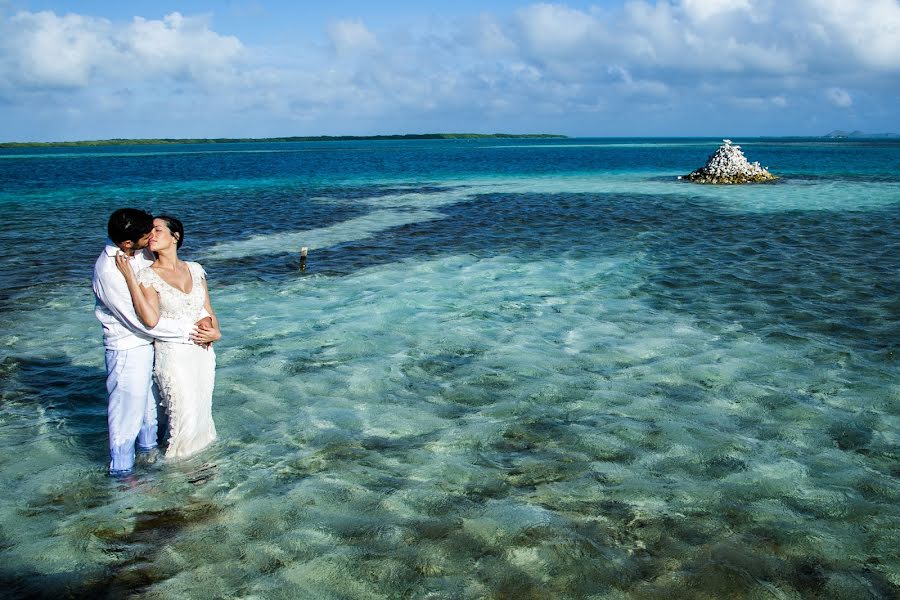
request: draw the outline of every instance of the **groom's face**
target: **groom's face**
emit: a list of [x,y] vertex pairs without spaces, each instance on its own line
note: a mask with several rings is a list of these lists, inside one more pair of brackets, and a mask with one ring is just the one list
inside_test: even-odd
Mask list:
[[144,235],[135,242],[134,250],[142,250],[148,246],[150,237],[152,233],[152,229]]
[[121,249],[130,255],[147,247],[148,245],[152,230],[135,241],[126,241],[118,244]]

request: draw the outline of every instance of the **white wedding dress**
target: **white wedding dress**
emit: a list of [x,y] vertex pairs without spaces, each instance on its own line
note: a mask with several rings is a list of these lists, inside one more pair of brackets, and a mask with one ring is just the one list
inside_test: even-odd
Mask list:
[[[168,444],[165,454],[166,458],[180,458],[189,456],[203,449],[216,439],[217,435],[211,412],[216,360],[212,346],[205,348],[192,343],[179,343],[156,340],[154,374],[161,393],[161,401],[168,415]],[[141,270],[137,276],[138,282],[147,287],[152,287],[159,293],[160,316],[175,319],[188,318],[193,321],[199,320],[206,298],[205,290],[202,281],[206,274],[201,265],[194,262],[187,262],[193,283],[190,291],[185,293],[167,283],[150,267]]]

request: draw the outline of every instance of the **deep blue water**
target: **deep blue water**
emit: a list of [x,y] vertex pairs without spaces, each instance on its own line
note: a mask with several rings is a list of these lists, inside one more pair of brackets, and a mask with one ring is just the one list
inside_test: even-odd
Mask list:
[[[900,580],[896,552],[900,299],[900,142],[782,138],[737,140],[747,156],[782,177],[775,183],[737,187],[697,186],[676,180],[714,152],[718,139],[556,139],[191,145],[1,150],[0,162],[2,378],[0,402],[0,544],[2,580],[19,594],[226,596],[499,598],[896,597]],[[182,464],[147,466],[128,487],[104,478],[105,402],[100,331],[91,314],[90,269],[102,246],[107,215],[122,205],[176,215],[186,223],[184,257],[204,263],[223,330],[214,411],[222,440],[208,453]],[[306,270],[299,270],[299,247],[311,248]]]

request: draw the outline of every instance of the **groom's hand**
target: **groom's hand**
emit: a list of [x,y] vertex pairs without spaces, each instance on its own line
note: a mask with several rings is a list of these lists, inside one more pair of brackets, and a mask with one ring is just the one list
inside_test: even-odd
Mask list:
[[218,329],[214,327],[211,317],[206,317],[195,323],[194,329],[190,336],[191,341],[204,347],[208,347],[213,342],[221,338],[221,334]]

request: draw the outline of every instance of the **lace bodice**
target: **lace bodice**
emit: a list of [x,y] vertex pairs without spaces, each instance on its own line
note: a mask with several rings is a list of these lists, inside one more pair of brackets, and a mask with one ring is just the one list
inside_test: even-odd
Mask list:
[[206,298],[204,286],[202,280],[207,276],[202,266],[195,262],[187,262],[192,280],[192,286],[189,293],[184,293],[163,280],[152,267],[147,267],[138,272],[137,277],[138,282],[145,286],[154,288],[159,293],[160,316],[175,319],[182,319],[199,320]]

